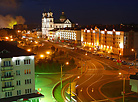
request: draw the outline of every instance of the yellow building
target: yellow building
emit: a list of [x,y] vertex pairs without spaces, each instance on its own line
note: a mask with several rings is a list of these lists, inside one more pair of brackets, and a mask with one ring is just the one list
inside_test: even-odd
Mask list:
[[133,30],[123,29],[118,29],[120,30],[114,29],[113,28],[108,30],[108,27],[107,29],[105,28],[106,29],[101,29],[95,26],[95,28],[88,28],[90,29],[86,28],[81,30],[81,35],[82,39],[81,37],[82,44],[83,46],[87,46],[92,48],[96,50],[99,50],[104,51],[108,53],[120,54],[121,55],[125,56],[134,55],[134,52],[131,51],[132,48],[136,50],[134,51],[138,51],[138,44],[137,46],[138,40],[137,42],[138,36],[137,37],[138,33],[138,32]]

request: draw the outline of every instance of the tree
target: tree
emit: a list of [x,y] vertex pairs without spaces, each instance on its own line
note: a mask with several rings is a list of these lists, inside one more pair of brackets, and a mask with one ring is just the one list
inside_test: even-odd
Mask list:
[[69,63],[73,65],[75,62],[74,58],[71,58],[69,62]]
[[51,49],[53,53],[55,51],[55,47],[52,45]]

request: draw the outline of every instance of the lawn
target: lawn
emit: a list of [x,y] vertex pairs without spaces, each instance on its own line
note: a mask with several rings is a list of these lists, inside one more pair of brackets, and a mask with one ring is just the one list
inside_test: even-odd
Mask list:
[[[113,98],[114,97],[118,97],[122,96],[121,93],[123,89],[123,82],[121,79],[120,81],[116,81],[109,83],[108,83],[104,85],[103,86],[101,89],[102,93],[108,97]],[[125,93],[130,93],[131,92],[129,82],[127,79],[125,82]]]

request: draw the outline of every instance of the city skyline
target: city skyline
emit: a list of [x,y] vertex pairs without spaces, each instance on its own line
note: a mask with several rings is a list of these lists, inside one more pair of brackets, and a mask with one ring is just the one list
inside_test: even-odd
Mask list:
[[138,14],[136,14],[136,13],[138,9],[136,6],[138,2],[138,1],[134,0],[130,1],[129,0],[125,0],[125,3],[123,0],[119,1],[120,0],[112,1],[107,0],[101,1],[103,0],[96,1],[92,1],[86,0],[85,2],[76,0],[77,1],[69,1],[69,2],[61,0],[56,1],[56,0],[49,1],[47,0],[6,0],[2,0],[0,4],[0,9],[1,7],[0,14],[0,15],[4,17],[7,15],[11,15],[11,17],[21,16],[24,18],[25,22],[25,24],[39,24],[41,25],[42,14],[44,11],[48,12],[50,8],[54,14],[54,18],[57,19],[60,17],[62,11],[64,11],[66,16],[72,21],[81,25],[100,24],[111,24],[130,23],[138,23]]

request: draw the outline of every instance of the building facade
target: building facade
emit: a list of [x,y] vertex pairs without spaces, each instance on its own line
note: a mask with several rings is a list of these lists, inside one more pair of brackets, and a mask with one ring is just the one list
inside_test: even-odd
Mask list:
[[44,96],[43,95],[37,94],[35,91],[35,70],[34,56],[36,56],[32,53],[27,52],[24,50],[19,48],[14,45],[12,45],[6,42],[0,42],[0,45],[4,46],[0,48],[0,84],[0,101],[4,102],[8,102],[17,101],[22,102],[22,101],[27,99],[30,102],[34,101],[39,102],[40,97]]
[[81,30],[77,29],[79,30],[75,29],[59,29],[61,30],[57,30],[55,33],[56,39],[60,40],[64,40],[69,42],[72,43],[79,45],[81,45]]
[[63,15],[61,15],[59,20],[55,20],[53,16],[53,13],[50,11],[46,13],[45,11],[42,15],[43,15],[42,20],[42,37],[45,38],[50,38],[49,31],[49,30],[53,30],[55,28],[61,28],[72,27],[72,24],[70,20],[66,18],[65,14],[64,13],[63,11],[62,14]]
[[107,53],[111,53],[118,54],[124,56],[134,55],[134,52],[131,51],[131,49],[135,49],[135,51],[138,51],[138,44],[137,46],[138,40],[137,42],[138,36],[138,32],[133,30],[119,29],[120,30],[116,29],[110,29],[108,30],[107,28],[103,29],[101,29],[97,27],[93,28],[88,28],[90,29],[86,28],[81,30],[82,37],[81,42],[82,40],[82,45],[84,46],[93,47],[91,48],[96,49],[107,52]]

